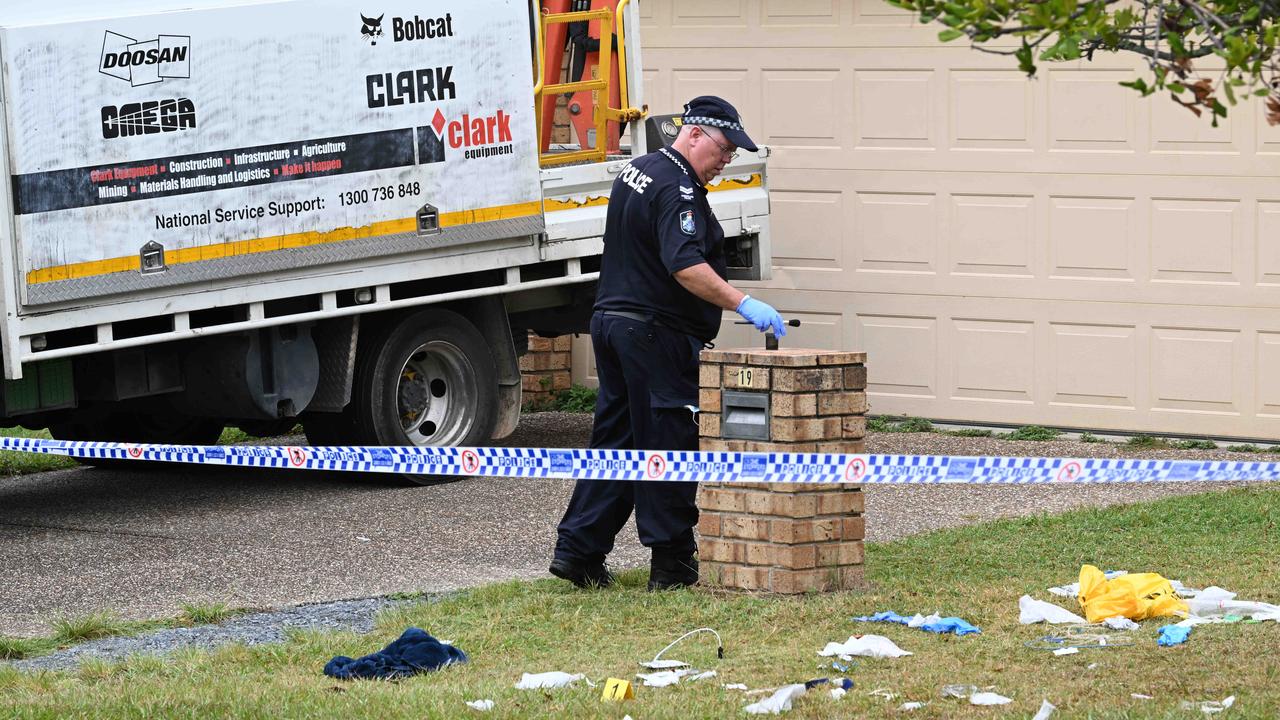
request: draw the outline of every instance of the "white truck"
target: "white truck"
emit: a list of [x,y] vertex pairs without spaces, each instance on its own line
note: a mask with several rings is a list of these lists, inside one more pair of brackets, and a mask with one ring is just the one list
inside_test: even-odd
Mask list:
[[[3,414],[10,424],[49,428],[58,439],[211,444],[228,423],[260,435],[301,422],[311,443],[330,445],[480,445],[514,431],[521,406],[519,361],[529,330],[548,336],[585,331],[597,276],[608,192],[628,153],[562,167],[541,168],[534,95],[542,26],[530,0],[382,0],[357,6],[338,0],[6,0],[0,4],[0,107],[0,283]],[[734,276],[767,278],[769,211],[763,150],[734,161],[710,197],[729,240]],[[626,72],[632,105],[642,105],[638,13],[624,2]],[[640,154],[657,145],[654,119],[630,125],[631,149]]]

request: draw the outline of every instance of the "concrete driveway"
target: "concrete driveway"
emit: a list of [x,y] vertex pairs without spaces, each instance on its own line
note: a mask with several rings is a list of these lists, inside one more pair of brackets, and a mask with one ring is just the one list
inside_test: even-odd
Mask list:
[[[362,478],[286,471],[208,470],[177,466],[153,472],[83,468],[0,480],[0,635],[47,634],[51,618],[107,610],[129,619],[176,616],[182,602],[216,602],[258,608],[422,590],[441,591],[503,580],[546,577],[557,524],[573,485],[566,481],[478,479],[431,487],[395,487]],[[586,445],[591,417],[548,413],[528,416],[508,444],[562,447]],[[621,566],[647,565],[648,552],[638,544],[633,528],[624,531],[612,562]]]

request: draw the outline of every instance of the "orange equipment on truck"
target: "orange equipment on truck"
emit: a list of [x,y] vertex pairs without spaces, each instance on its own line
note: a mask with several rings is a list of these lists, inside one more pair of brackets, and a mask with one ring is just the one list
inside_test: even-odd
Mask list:
[[[563,72],[567,74],[566,83],[571,84],[587,81],[605,79],[609,81],[608,108],[629,108],[625,93],[625,66],[620,64],[616,41],[610,42],[608,62],[601,64],[601,20],[580,20],[572,22],[547,25],[543,82],[548,85],[559,83]],[[567,94],[566,105],[571,123],[581,148],[598,148],[597,123],[592,110],[605,104],[597,102],[600,90],[577,90]],[[544,14],[553,15],[606,10],[616,15],[620,0],[543,0],[542,7]],[[544,154],[549,150],[558,95],[548,95],[542,100],[541,149]],[[619,153],[621,129],[619,121],[609,120],[606,126],[606,153],[613,156]],[[611,40],[622,32],[621,22],[612,24]],[[602,71],[612,76],[600,79]]]

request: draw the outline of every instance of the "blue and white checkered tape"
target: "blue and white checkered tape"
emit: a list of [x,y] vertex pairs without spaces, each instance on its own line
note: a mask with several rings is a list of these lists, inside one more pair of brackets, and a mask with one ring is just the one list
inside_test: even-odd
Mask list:
[[0,437],[0,449],[84,458],[172,462],[219,466],[487,477],[731,483],[1012,484],[1156,482],[1280,481],[1280,463],[1228,461],[869,455],[522,448],[346,447],[142,445],[100,442],[80,442]]

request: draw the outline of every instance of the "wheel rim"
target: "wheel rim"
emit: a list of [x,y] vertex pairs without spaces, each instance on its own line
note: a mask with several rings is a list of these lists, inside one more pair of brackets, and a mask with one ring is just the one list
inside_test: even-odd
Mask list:
[[460,444],[470,431],[475,419],[478,390],[475,368],[461,349],[449,342],[431,341],[421,345],[408,356],[398,376],[397,409],[402,429],[411,444],[419,446],[446,446]]

